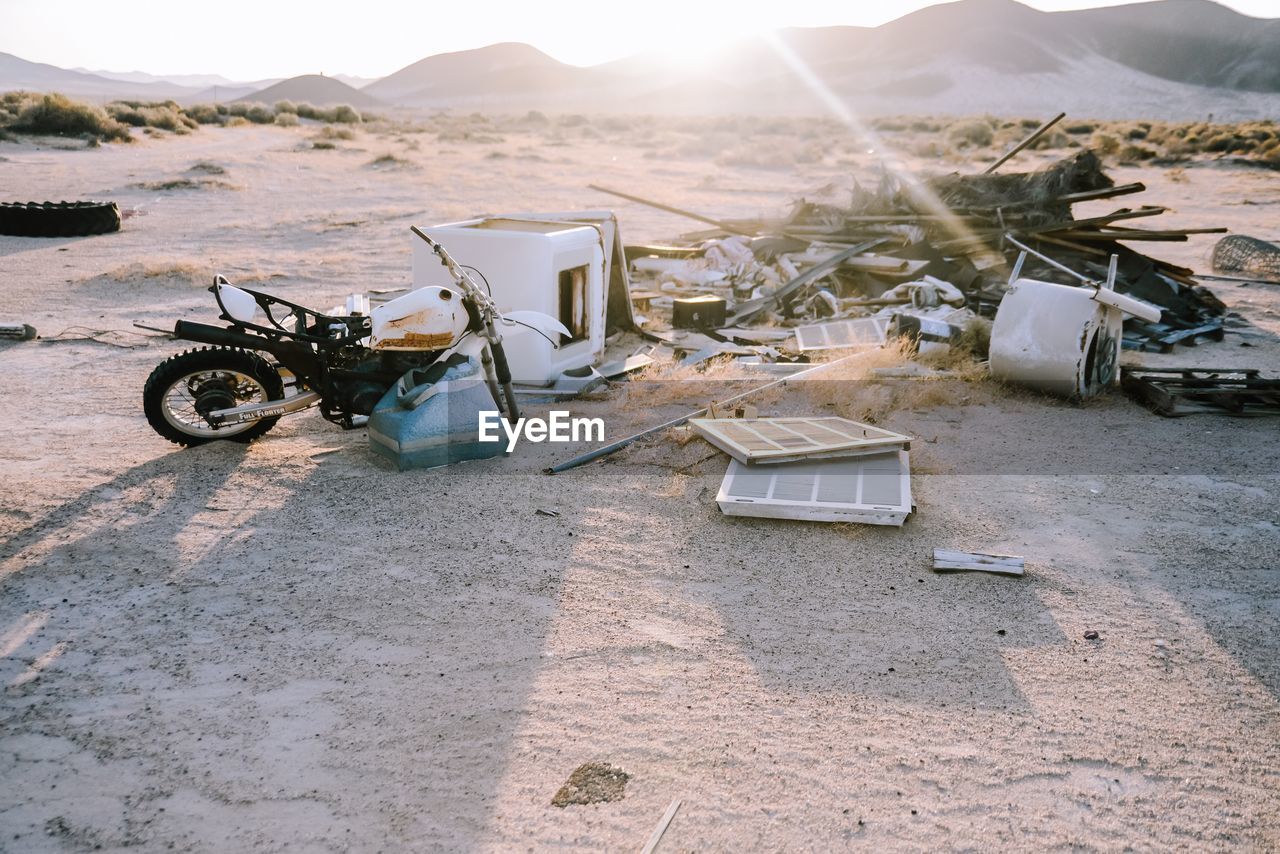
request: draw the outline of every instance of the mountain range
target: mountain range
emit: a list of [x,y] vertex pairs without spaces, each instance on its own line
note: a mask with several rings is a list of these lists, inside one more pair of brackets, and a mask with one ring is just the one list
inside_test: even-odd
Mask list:
[[1061,109],[1078,116],[1176,118],[1273,118],[1280,114],[1280,19],[1250,18],[1209,0],[1165,0],[1075,11],[1041,12],[1013,0],[960,0],[923,9],[877,27],[789,28],[721,48],[695,65],[673,63],[667,55],[643,54],[591,67],[567,65],[527,44],[510,43],[429,56],[374,82],[316,75],[244,84],[211,75],[161,78],[139,72],[109,75],[56,68],[0,53],[0,89],[56,90],[87,97],[172,97],[179,101],[288,99],[323,104],[346,102],[359,107],[461,108],[513,112],[531,110],[802,115],[827,112],[835,102],[861,113],[1042,113]]

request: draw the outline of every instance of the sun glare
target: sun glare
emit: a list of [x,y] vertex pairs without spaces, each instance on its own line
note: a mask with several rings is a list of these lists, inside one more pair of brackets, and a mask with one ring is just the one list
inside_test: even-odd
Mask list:
[[683,21],[680,27],[667,29],[654,35],[650,40],[653,58],[669,70],[699,70],[712,66],[737,46],[762,36],[770,30],[767,26],[749,21],[731,18],[715,10],[694,7],[689,14],[696,22],[690,25]]

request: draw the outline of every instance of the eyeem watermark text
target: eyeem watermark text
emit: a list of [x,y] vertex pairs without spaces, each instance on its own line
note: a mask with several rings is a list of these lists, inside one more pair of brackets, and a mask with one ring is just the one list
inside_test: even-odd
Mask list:
[[572,417],[568,411],[551,410],[546,419],[534,417],[520,418],[512,425],[496,411],[481,411],[478,415],[478,438],[480,442],[501,442],[505,433],[508,453],[512,452],[521,437],[535,443],[546,441],[561,442],[604,441],[604,421],[600,418]]

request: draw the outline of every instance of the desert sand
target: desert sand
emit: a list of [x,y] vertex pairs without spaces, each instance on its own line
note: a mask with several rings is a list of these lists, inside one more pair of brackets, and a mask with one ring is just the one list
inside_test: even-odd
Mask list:
[[[912,435],[916,513],[901,530],[723,517],[712,500],[728,459],[701,442],[661,436],[598,464],[551,478],[539,472],[578,448],[524,444],[512,458],[395,474],[370,455],[362,431],[344,433],[313,414],[285,420],[258,443],[180,450],[154,435],[141,415],[141,387],[150,369],[185,345],[131,328],[214,316],[207,286],[215,272],[323,308],[353,292],[409,284],[410,226],[485,212],[613,207],[629,241],[666,239],[698,225],[586,190],[591,181],[726,217],[763,215],[871,166],[874,155],[800,126],[758,136],[612,120],[471,126],[471,136],[364,132],[333,150],[310,150],[311,128],[239,127],[82,151],[30,143],[0,145],[4,193],[12,199],[113,198],[131,214],[119,234],[59,241],[0,237],[3,319],[35,324],[43,340],[0,345],[0,812],[0,851],[638,850],[671,800],[683,799],[660,850],[1103,849],[1273,850],[1280,846],[1280,458],[1276,419],[1159,418],[1118,393],[1082,406],[971,381],[932,395],[886,394],[882,425]],[[1170,225],[1217,225],[1276,239],[1280,186],[1274,171],[1113,168],[1116,181],[1145,180],[1144,203],[1171,205]],[[1248,322],[1222,342],[1167,355],[1126,353],[1127,363],[1280,367],[1280,290],[1213,282],[1212,289]],[[568,408],[605,419],[610,440],[707,402],[706,386],[692,382],[650,406],[624,388]],[[578,765],[606,761],[631,774],[621,801],[558,809],[550,800]],[[1026,556],[1025,578],[931,573],[934,546]],[[1160,256],[1204,270],[1212,236],[1153,248]],[[816,398],[787,393],[770,405],[778,415],[825,411]],[[134,186],[186,177],[209,186],[163,192]],[[1025,154],[1023,168],[1054,155]]]

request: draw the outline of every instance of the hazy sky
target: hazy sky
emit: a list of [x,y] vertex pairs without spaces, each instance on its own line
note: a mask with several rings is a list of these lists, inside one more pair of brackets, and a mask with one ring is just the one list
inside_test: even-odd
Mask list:
[[[0,0],[0,51],[60,66],[163,74],[217,73],[240,81],[312,73],[382,76],[428,55],[506,41],[528,42],[564,62],[587,65],[657,48],[694,61],[701,52],[753,32],[787,26],[861,25],[874,26],[930,4],[929,0],[881,0],[874,2],[815,0],[739,0],[713,3],[694,0],[457,0],[453,2],[361,0],[332,3],[321,0],[61,0]],[[1226,0],[1225,5],[1256,17],[1280,17],[1280,0]],[[1126,0],[1030,0],[1027,4],[1045,11],[1118,4]]]

